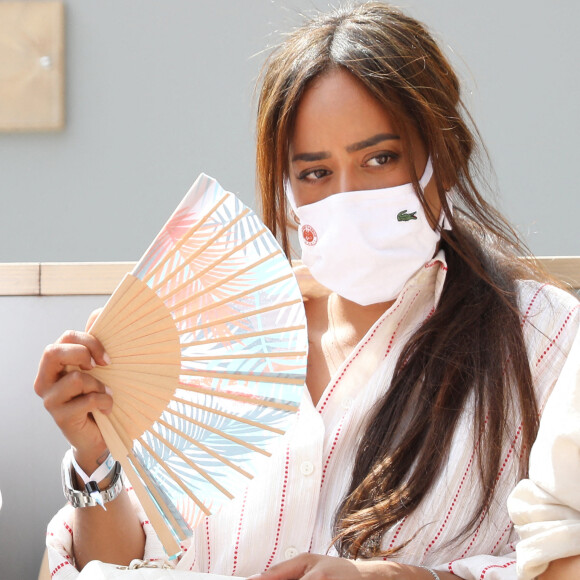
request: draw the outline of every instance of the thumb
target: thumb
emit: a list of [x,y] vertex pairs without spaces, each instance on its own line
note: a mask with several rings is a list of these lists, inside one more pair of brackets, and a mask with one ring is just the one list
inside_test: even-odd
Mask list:
[[85,331],[88,333],[95,322],[97,318],[100,314],[102,312],[103,308],[99,308],[95,310],[90,314],[86,324]]
[[264,572],[247,578],[247,580],[293,580],[301,578],[306,574],[309,569],[309,563],[308,554],[303,554],[286,561],[273,566]]

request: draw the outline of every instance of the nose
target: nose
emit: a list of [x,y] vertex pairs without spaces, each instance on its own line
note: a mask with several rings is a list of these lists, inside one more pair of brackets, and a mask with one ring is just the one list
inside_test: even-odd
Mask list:
[[337,190],[332,193],[339,193],[364,190],[365,189],[364,184],[361,180],[360,176],[357,175],[356,171],[349,168],[345,168],[335,173],[336,177],[334,185]]

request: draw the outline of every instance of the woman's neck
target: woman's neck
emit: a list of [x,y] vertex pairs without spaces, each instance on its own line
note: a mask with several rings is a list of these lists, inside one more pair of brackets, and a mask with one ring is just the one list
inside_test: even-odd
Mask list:
[[328,304],[328,311],[329,325],[341,331],[346,338],[347,336],[350,342],[355,341],[353,346],[357,344],[366,334],[375,323],[394,302],[392,301],[363,306],[338,295],[339,294],[333,293],[329,295]]
[[374,324],[393,303],[391,302],[362,306],[339,296],[335,292],[306,302],[309,332],[309,351],[307,377],[306,381],[313,403],[317,403],[332,377],[342,365],[356,346]]

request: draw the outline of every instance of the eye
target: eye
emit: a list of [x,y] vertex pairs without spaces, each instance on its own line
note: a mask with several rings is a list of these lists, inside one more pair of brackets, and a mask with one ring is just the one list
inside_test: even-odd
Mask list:
[[364,166],[368,166],[373,167],[382,166],[392,162],[398,159],[399,155],[395,153],[389,152],[379,152],[381,153],[374,154],[370,157],[364,162]]
[[330,171],[325,169],[309,169],[303,171],[298,174],[298,179],[302,181],[309,181],[313,182],[321,179],[325,177],[330,174]]

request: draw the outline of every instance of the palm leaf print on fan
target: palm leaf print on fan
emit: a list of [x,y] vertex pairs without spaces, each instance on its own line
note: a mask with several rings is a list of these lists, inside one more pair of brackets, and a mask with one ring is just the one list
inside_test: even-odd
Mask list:
[[118,286],[90,331],[101,340],[113,363],[89,371],[113,390],[114,410],[108,417],[96,412],[95,418],[114,457],[120,461],[168,554],[174,554],[204,516],[216,511],[253,478],[278,436],[285,432],[300,402],[306,373],[307,339],[303,303],[291,266],[275,240],[256,215],[234,195],[223,190],[216,181],[202,173],[134,269]]

